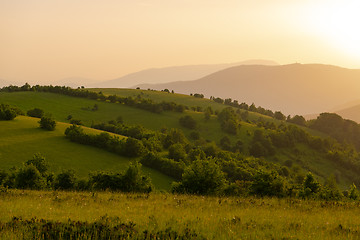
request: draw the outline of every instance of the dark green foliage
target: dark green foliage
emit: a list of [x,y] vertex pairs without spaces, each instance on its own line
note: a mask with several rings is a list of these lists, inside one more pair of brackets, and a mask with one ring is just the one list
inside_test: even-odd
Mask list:
[[343,143],[347,142],[352,144],[358,149],[360,149],[360,125],[353,121],[344,119],[340,116],[334,113],[323,113],[318,116],[318,118],[309,122],[309,127],[317,130],[327,134],[339,141]]
[[121,191],[128,192],[151,192],[153,188],[150,178],[148,176],[144,176],[141,170],[141,164],[138,162],[134,162],[130,164],[128,168],[123,175],[121,181],[122,179],[122,186],[123,184]]
[[46,184],[45,179],[34,165],[30,164],[31,165],[26,165],[19,169],[16,174],[15,181],[15,186],[16,188],[25,189],[40,189],[44,188]]
[[108,173],[100,172],[91,174],[89,182],[93,189],[98,190],[106,190],[108,189],[113,191],[134,192],[145,192],[147,193],[152,191],[153,187],[149,178],[149,177],[143,175],[141,168],[141,164],[137,162],[131,163],[125,173]]
[[274,154],[275,152],[274,146],[273,145],[269,138],[264,136],[262,130],[256,130],[253,137],[252,144],[249,150],[250,154],[256,157],[266,156],[270,156]]
[[287,122],[293,123],[301,126],[306,126],[306,121],[304,117],[303,116],[295,115],[295,116],[291,118],[290,115],[287,119]]
[[48,169],[49,165],[45,158],[42,154],[38,153],[35,154],[34,154],[33,158],[25,162],[25,165],[32,165],[36,167],[36,168],[40,173],[43,177]]
[[276,171],[266,172],[261,170],[257,172],[258,173],[254,176],[254,180],[252,183],[250,188],[252,194],[260,196],[274,196],[281,197],[285,196],[285,183],[283,178],[278,175]]
[[4,104],[0,104],[0,120],[12,120],[18,115],[18,111],[14,108],[9,106],[9,105]]
[[309,197],[314,194],[320,191],[320,187],[321,187],[320,183],[314,178],[313,174],[309,172],[306,176],[303,183],[303,191],[301,195],[307,197]]
[[286,118],[286,116],[279,111],[275,111],[274,116],[275,119],[281,120],[285,120]]
[[190,162],[197,160],[202,160],[206,159],[206,155],[203,150],[197,147],[192,149],[191,149],[188,154],[188,160],[192,161]]
[[125,140],[119,139],[118,137],[109,135],[109,134],[104,132],[97,135],[90,135],[84,133],[81,127],[73,125],[65,130],[65,134],[67,138],[68,138],[72,141],[77,142],[83,144],[95,146],[120,155],[131,157],[136,157],[140,156],[145,152],[145,148],[141,141],[130,137]]
[[71,119],[70,122],[70,124],[81,125],[83,125],[82,121],[78,119]]
[[124,154],[129,157],[137,157],[142,155],[145,149],[141,141],[138,140],[130,137],[126,139],[124,147]]
[[168,158],[173,159],[176,161],[184,160],[185,159],[187,155],[183,145],[178,143],[170,146],[168,150],[169,150]]
[[202,94],[196,93],[192,95],[195,97],[198,98],[204,98],[204,95]]
[[44,112],[43,110],[38,108],[35,108],[27,111],[27,115],[33,117],[40,118],[44,116]]
[[235,135],[237,134],[237,131],[240,126],[240,125],[238,122],[237,116],[234,110],[232,110],[234,109],[229,107],[222,110],[218,115],[218,120],[220,121],[222,130],[228,133]]
[[184,162],[177,162],[171,159],[166,158],[154,153],[150,152],[149,152],[141,158],[140,162],[145,166],[150,167],[157,170],[162,173],[176,179],[181,179],[181,177],[184,171],[185,166]]
[[166,149],[167,148],[176,143],[185,144],[187,143],[187,140],[183,132],[179,129],[171,129],[171,130],[166,133],[168,134],[165,134],[162,140],[163,145]]
[[55,130],[56,124],[55,120],[50,116],[43,116],[39,122],[40,126],[40,128],[45,129],[51,131]]
[[76,180],[75,172],[72,170],[63,170],[61,173],[56,176],[54,185],[55,189],[68,190],[73,189],[75,188]]
[[193,194],[207,195],[210,194],[216,194],[220,193],[224,189],[226,180],[224,174],[221,170],[219,166],[212,160],[195,160],[190,166],[186,168],[182,177],[182,181],[180,183],[174,184],[173,189],[174,192],[183,192]]
[[185,116],[180,118],[179,121],[180,125],[187,128],[191,129],[195,129],[197,124],[196,120],[191,117],[192,116],[187,115]]

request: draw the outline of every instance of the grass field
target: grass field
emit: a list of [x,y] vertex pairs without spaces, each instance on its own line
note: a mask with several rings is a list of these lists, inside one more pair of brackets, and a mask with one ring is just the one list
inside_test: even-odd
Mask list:
[[[203,113],[191,111],[186,111],[185,113],[165,112],[158,114],[124,105],[66,96],[58,94],[39,92],[16,92],[10,93],[0,92],[0,102],[17,106],[25,112],[36,107],[43,109],[47,113],[51,113],[57,121],[66,122],[67,115],[72,115],[74,119],[81,119],[86,126],[90,126],[92,122],[102,122],[116,119],[118,116],[122,116],[126,124],[139,124],[149,129],[158,130],[166,126],[168,129],[173,128],[178,128],[182,129],[188,138],[193,130],[191,130],[181,127],[179,123],[179,118],[185,114],[191,115],[198,123],[197,130],[205,140],[214,141],[218,143],[223,136],[228,136],[233,144],[240,139],[244,144],[245,152],[252,139],[252,134],[257,128],[255,124],[251,124],[246,122],[242,122],[240,130],[237,136],[227,134],[222,131],[215,115],[209,121],[205,121]],[[288,150],[280,150],[275,157],[267,159],[281,164],[290,159],[298,166],[304,170],[313,172],[324,182],[327,177],[331,174],[337,174],[340,179],[339,185],[343,188],[347,188],[351,183],[347,178],[347,172],[343,170],[338,171],[339,166],[335,166],[334,163],[328,161],[322,153],[322,155],[306,147],[298,146],[297,147],[301,154],[295,154]],[[92,89],[97,91],[101,91],[105,94],[116,94],[120,96],[135,96],[143,92],[143,97],[152,99],[156,101],[166,100],[188,105],[203,106],[211,105],[213,109],[227,107],[206,99],[202,99],[179,94],[174,94],[163,92],[143,90],[125,89]],[[68,163],[73,163],[76,170],[78,166],[83,166],[83,159],[79,163],[75,163],[79,157],[84,158],[87,154],[77,157],[68,157],[65,150],[57,155],[62,157],[61,166],[68,166]],[[89,163],[85,170],[79,170],[83,175],[87,174],[88,169],[97,169],[101,166],[106,169],[110,169],[111,164],[106,161],[93,161],[93,163]],[[262,117],[279,125],[280,121],[257,113],[250,113],[249,115],[253,120],[261,116]],[[22,162],[24,158],[17,158],[19,160],[7,160],[2,164],[9,168],[13,161]],[[83,110],[88,108],[92,108],[95,103],[99,106],[99,111]],[[310,129],[306,129],[310,134],[324,136],[324,134],[319,133]],[[57,157],[49,151],[46,157],[55,159]],[[100,154],[91,158],[101,159]],[[109,161],[113,163],[117,163],[119,161]],[[36,152],[40,150],[32,149]],[[21,153],[15,157],[20,157]],[[155,176],[153,181],[156,182]],[[85,147],[89,149],[92,147]]]
[[[58,172],[62,169],[74,169],[77,174],[82,177],[86,177],[92,171],[102,170],[123,171],[129,163],[130,159],[116,155],[94,147],[74,143],[65,138],[64,131],[70,125],[58,122],[55,131],[48,131],[40,129],[38,123],[39,119],[21,116],[18,116],[14,121],[0,121],[0,169],[6,170],[14,166],[19,167],[22,163],[31,158],[36,153],[40,152],[45,156],[50,165],[50,171]],[[172,179],[150,168],[143,167],[144,173],[149,174],[156,188],[168,190]],[[94,129],[85,128],[86,132],[98,133],[99,131]]]
[[[104,217],[110,220],[107,224],[126,223],[135,223],[133,239],[144,239],[144,230],[148,233],[156,233],[168,231],[176,232],[179,236],[183,236],[187,233],[192,233],[193,239],[360,239],[360,202],[325,202],[308,200],[288,199],[228,198],[194,196],[163,194],[152,194],[148,195],[113,193],[106,192],[100,193],[49,192],[12,190],[12,191],[0,193],[0,223],[7,223],[15,216],[27,220],[34,218],[56,221],[67,223],[69,219],[84,222],[101,222]],[[31,229],[14,227],[0,230],[0,239],[16,239],[22,236],[26,236],[27,231],[31,232]]]

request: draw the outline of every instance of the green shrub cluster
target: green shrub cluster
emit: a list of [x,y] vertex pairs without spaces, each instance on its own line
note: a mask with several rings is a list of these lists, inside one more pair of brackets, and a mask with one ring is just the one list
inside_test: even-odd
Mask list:
[[131,163],[124,173],[117,173],[101,172],[89,173],[89,180],[78,180],[78,178],[73,170],[63,170],[58,174],[54,174],[48,171],[48,163],[41,154],[35,154],[33,158],[23,163],[23,166],[17,169],[13,168],[8,172],[4,171],[0,171],[0,185],[7,188],[28,189],[35,189],[76,190],[106,190],[126,192],[150,192],[153,190],[153,186],[149,177],[144,175],[141,170],[141,164],[137,162]]

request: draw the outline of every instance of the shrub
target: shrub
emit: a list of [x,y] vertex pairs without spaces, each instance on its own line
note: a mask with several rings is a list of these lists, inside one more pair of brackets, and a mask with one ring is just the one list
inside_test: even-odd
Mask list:
[[182,181],[173,185],[173,192],[182,192],[194,194],[208,195],[209,194],[217,194],[221,192],[225,186],[225,177],[219,166],[212,160],[195,160],[190,166],[186,168],[182,177]]
[[30,164],[23,167],[16,173],[15,182],[15,187],[22,189],[40,189],[44,188],[46,184],[44,179],[41,174],[38,170],[34,165]]
[[40,118],[44,116],[44,112],[43,110],[38,108],[35,108],[27,111],[27,115],[33,117]]
[[48,116],[44,116],[44,118],[43,116],[39,122],[40,126],[40,128],[41,128],[51,131],[55,130],[56,124],[55,120],[52,117]]
[[14,108],[4,104],[0,104],[0,120],[12,120],[18,115],[18,111]]
[[25,162],[25,165],[31,165],[35,166],[38,171],[44,176],[44,175],[48,169],[48,162],[46,161],[44,156],[39,153],[35,153],[37,154],[34,154],[33,158]]
[[55,189],[59,189],[63,190],[74,189],[76,183],[76,179],[75,172],[72,170],[65,170],[56,176],[56,177],[54,185]]

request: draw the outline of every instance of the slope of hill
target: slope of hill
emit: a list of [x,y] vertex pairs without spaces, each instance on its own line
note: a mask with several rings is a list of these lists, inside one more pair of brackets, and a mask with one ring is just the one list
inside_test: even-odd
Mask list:
[[160,90],[165,88],[181,93],[187,94],[196,92],[201,93],[208,97],[212,96],[226,98],[231,98],[236,99],[240,102],[245,102],[250,104],[253,102],[260,106],[274,110],[279,110],[286,114],[309,114],[326,111],[341,103],[348,102],[357,99],[360,88],[360,70],[347,69],[334,66],[315,64],[290,64],[292,65],[272,66],[239,66],[226,69],[194,81],[175,82],[163,84],[147,85],[139,85],[140,88],[148,88]]
[[273,61],[263,60],[249,60],[245,61],[236,63],[218,64],[179,66],[159,68],[154,68],[132,73],[116,79],[89,85],[94,87],[109,88],[123,88],[135,86],[135,85],[145,83],[162,83],[176,81],[184,81],[196,79],[229,67],[241,65],[277,65],[277,63]]
[[[64,131],[70,125],[58,122],[55,131],[45,131],[39,128],[39,119],[21,116],[18,116],[14,121],[0,121],[0,169],[6,170],[12,167],[20,167],[22,163],[32,158],[34,154],[39,152],[45,156],[50,165],[50,169],[57,173],[64,169],[73,169],[80,177],[87,177],[90,172],[102,170],[109,171],[123,171],[129,163],[130,159],[113,154],[100,149],[71,142],[65,138]],[[162,189],[169,190],[172,179],[150,168],[143,167],[144,172],[150,175],[154,184],[157,189]],[[89,133],[98,133],[102,131],[86,128],[85,127],[85,131]]]
[[[231,145],[234,145],[237,141],[241,141],[244,154],[249,154],[249,147],[253,144],[254,133],[257,129],[267,135],[275,132],[270,129],[260,126],[264,123],[275,123],[275,125],[283,124],[288,125],[288,123],[281,121],[256,113],[249,112],[248,121],[240,121],[241,126],[237,134],[235,135],[224,132],[216,116],[212,115],[208,121],[204,121],[204,113],[188,110],[183,113],[165,111],[159,114],[120,104],[66,96],[52,93],[36,92],[16,92],[10,93],[0,92],[0,102],[4,102],[15,105],[25,111],[37,107],[44,109],[48,113],[52,113],[55,118],[60,121],[65,121],[67,114],[72,114],[74,118],[82,120],[89,127],[93,121],[100,122],[105,122],[113,120],[121,114],[126,124],[140,124],[149,129],[155,130],[159,130],[165,127],[168,129],[173,128],[178,128],[183,130],[186,136],[190,139],[191,134],[194,130],[188,129],[179,124],[179,118],[186,115],[191,116],[198,124],[195,131],[198,132],[205,143],[213,141],[217,144],[226,136],[229,140]],[[282,165],[287,163],[293,169],[295,175],[304,172],[311,171],[324,181],[329,175],[333,174],[337,176],[340,184],[344,187],[348,186],[352,181],[354,174],[337,163],[328,159],[326,153],[317,151],[313,149],[308,145],[300,143],[291,148],[277,148],[275,155],[264,157],[267,161]],[[175,101],[190,102],[194,99],[199,102],[203,102],[204,106],[217,106],[219,110],[225,108],[226,106],[204,99],[176,94],[143,90],[109,90],[112,94],[116,92],[119,96],[123,91],[124,95],[135,94],[146,94],[157,97],[159,102],[162,96]],[[98,105],[99,111],[88,111],[94,104]],[[313,134],[316,132],[306,129],[309,133]]]

